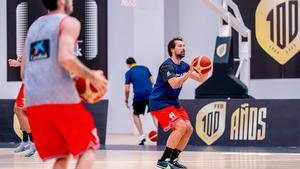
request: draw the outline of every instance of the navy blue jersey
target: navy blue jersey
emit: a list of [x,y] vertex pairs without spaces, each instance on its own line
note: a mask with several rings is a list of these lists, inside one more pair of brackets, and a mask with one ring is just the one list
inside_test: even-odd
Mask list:
[[127,84],[128,85],[132,83],[133,85],[134,99],[132,100],[137,101],[141,101],[148,100],[151,92],[152,90],[152,84],[150,78],[152,76],[148,68],[144,66],[140,66],[139,65],[129,68],[131,69],[127,71],[125,75],[125,84]]
[[180,65],[175,64],[170,57],[164,62],[163,62],[159,69],[159,71],[155,85],[150,96],[150,107],[151,111],[159,110],[164,108],[168,106],[172,106],[179,107],[179,104],[178,97],[180,93],[181,89],[181,87],[176,89],[172,89],[172,88],[168,82],[168,80],[174,77],[180,77],[185,73],[189,71],[189,65],[181,60]]

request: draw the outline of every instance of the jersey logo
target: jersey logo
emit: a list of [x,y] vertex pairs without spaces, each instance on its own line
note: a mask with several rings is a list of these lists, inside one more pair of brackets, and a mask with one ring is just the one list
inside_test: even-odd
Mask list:
[[49,39],[44,40],[38,41],[31,43],[30,48],[30,61],[34,61],[44,59],[46,59],[50,57],[50,43]]
[[172,112],[170,112],[169,115],[169,117],[172,121],[178,117]]
[[168,78],[171,74],[168,70],[167,75]]

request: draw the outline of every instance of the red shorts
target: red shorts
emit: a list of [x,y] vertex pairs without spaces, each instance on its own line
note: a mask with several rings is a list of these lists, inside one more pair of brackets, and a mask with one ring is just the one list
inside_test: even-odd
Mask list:
[[168,131],[169,129],[173,127],[174,122],[180,119],[187,121],[187,120],[189,121],[190,120],[188,115],[186,111],[183,107],[176,108],[173,106],[169,106],[160,110],[154,111],[152,111],[152,113],[157,119],[164,131]]
[[16,103],[17,107],[24,108],[24,99],[25,101],[24,94],[24,85],[22,82],[22,84],[17,97],[16,99]]
[[71,153],[75,157],[77,157],[86,150],[91,147],[97,149],[99,148],[100,144],[99,138],[97,134],[97,130],[95,127],[94,121],[91,115],[84,107],[81,103],[76,104],[66,104],[58,105],[60,104],[50,105],[41,105],[37,106],[27,107],[27,113],[33,137],[36,147],[40,156],[43,160],[47,160],[53,158],[58,158],[64,156],[66,156]]

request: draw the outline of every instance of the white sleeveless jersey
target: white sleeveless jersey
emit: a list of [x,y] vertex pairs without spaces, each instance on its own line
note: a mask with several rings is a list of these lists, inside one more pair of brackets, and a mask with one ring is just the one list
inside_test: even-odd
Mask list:
[[64,14],[54,14],[50,15],[43,16],[36,20],[31,26],[28,32],[26,43],[27,44],[26,51],[24,77],[25,93],[25,104],[27,107],[30,106],[48,104],[68,104],[79,103],[80,101],[75,85],[69,73],[59,65],[58,61],[58,57],[59,31],[60,24],[63,18],[68,16]]

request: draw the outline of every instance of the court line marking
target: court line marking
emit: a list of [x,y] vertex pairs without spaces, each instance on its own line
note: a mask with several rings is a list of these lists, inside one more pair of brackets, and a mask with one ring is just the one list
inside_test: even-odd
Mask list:
[[[249,159],[245,159],[241,160],[237,159],[215,160],[211,160],[205,159],[205,161],[186,160],[182,161],[185,163],[194,163],[203,164],[215,162],[237,162],[241,163],[246,162],[256,162],[257,164],[261,164],[261,162],[272,162],[274,161],[279,162],[296,161],[300,161],[300,157],[299,159],[282,159],[280,160],[276,159],[262,160],[252,159],[254,160]],[[110,161],[101,161],[101,159],[98,159],[93,163],[98,164],[106,163],[121,164],[126,164],[145,163],[155,163],[158,161],[154,160],[145,160],[141,161],[137,160],[116,161],[108,160]],[[46,162],[45,163],[41,161],[14,161],[14,164],[43,164],[52,163],[55,161],[53,160]],[[5,160],[7,161],[1,162],[0,160],[0,164],[10,164],[13,162]],[[73,158],[69,163],[70,164],[76,164],[76,162]]]

